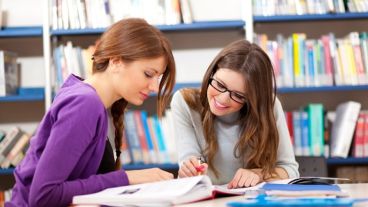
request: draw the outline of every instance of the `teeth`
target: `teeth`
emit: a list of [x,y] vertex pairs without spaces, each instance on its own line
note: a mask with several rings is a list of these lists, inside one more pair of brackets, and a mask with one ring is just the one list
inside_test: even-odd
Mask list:
[[225,107],[227,106],[223,105],[215,100],[214,101],[215,103],[218,107],[223,108],[227,108]]

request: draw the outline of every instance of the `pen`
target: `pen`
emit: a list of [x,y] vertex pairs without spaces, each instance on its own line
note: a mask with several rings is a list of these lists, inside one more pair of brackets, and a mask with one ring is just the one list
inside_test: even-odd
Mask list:
[[195,166],[196,172],[197,170],[198,175],[202,175],[202,174],[204,170],[204,166],[202,165],[204,162],[202,157],[197,157],[198,162],[198,166]]

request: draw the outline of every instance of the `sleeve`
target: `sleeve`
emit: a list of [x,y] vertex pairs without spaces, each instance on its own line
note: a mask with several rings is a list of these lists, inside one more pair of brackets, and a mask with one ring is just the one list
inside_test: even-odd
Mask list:
[[72,201],[73,196],[97,192],[106,188],[124,185],[128,185],[128,179],[125,171],[120,170],[105,174],[93,175],[85,179],[75,178],[71,177],[71,173],[75,168],[80,159],[84,156],[84,152],[91,146],[93,139],[98,131],[98,124],[104,116],[101,114],[105,112],[99,105],[93,104],[96,100],[89,98],[77,97],[60,106],[50,113],[53,117],[55,122],[52,124],[52,128],[46,145],[43,151],[37,166],[29,193],[29,206],[68,206]]
[[289,178],[294,178],[299,177],[298,167],[298,163],[296,162],[291,141],[290,135],[288,130],[286,121],[283,109],[281,104],[279,100],[276,98],[274,109],[274,111],[276,122],[277,128],[279,135],[279,145],[277,153],[277,164],[276,162],[277,167],[280,167],[286,170],[289,176]]
[[[181,94],[178,90],[173,96],[171,103],[171,108],[173,116],[173,121],[175,133],[176,142],[178,147],[177,151],[178,153],[178,157],[179,165],[184,161],[188,159],[188,157],[193,156],[201,156],[201,149],[195,131],[195,124],[192,119],[189,107]],[[196,126],[199,127],[201,126]]]

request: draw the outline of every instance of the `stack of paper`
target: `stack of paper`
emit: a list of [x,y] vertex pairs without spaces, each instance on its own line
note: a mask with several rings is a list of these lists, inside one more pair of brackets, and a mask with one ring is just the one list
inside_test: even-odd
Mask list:
[[264,190],[265,194],[269,196],[286,197],[346,197],[349,195],[345,192],[341,191],[340,187],[336,185],[316,184],[311,185],[297,184],[283,184],[265,183],[267,184],[263,185],[262,190]]

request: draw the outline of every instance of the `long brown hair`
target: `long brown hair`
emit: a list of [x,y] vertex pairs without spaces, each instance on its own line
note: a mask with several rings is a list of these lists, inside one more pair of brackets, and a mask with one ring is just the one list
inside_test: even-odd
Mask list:
[[[206,144],[204,151],[210,169],[214,170],[215,176],[220,175],[213,163],[219,145],[214,128],[215,115],[211,113],[207,97],[207,89],[211,78],[219,68],[224,68],[233,70],[242,74],[246,81],[246,88],[248,101],[240,110],[239,122],[241,131],[240,137],[233,150],[234,156],[243,160],[247,165],[243,167],[252,168],[261,168],[266,178],[271,177],[275,174],[275,169],[279,137],[277,130],[276,123],[273,111],[276,95],[276,88],[274,72],[271,62],[267,55],[260,47],[245,40],[240,40],[232,43],[227,46],[217,55],[208,68],[202,82],[201,90],[182,90],[184,98],[191,108],[201,113],[202,122]],[[247,149],[250,152],[246,155]]]
[[[175,64],[170,43],[166,37],[157,29],[142,19],[133,18],[121,20],[112,25],[101,37],[96,46],[96,49],[93,55],[93,66],[92,73],[105,71],[108,66],[110,59],[119,58],[126,62],[130,62],[145,58],[155,58],[163,56],[166,58],[167,65],[165,71],[162,76],[159,86],[159,91],[157,95],[157,111],[159,116],[161,116],[168,102],[174,86],[175,80]],[[128,103],[125,99],[120,99],[111,105],[111,112],[115,129],[115,144],[117,159],[115,164],[117,169],[121,169],[120,156],[120,149],[122,142],[123,128],[124,130],[123,119],[124,111]]]

